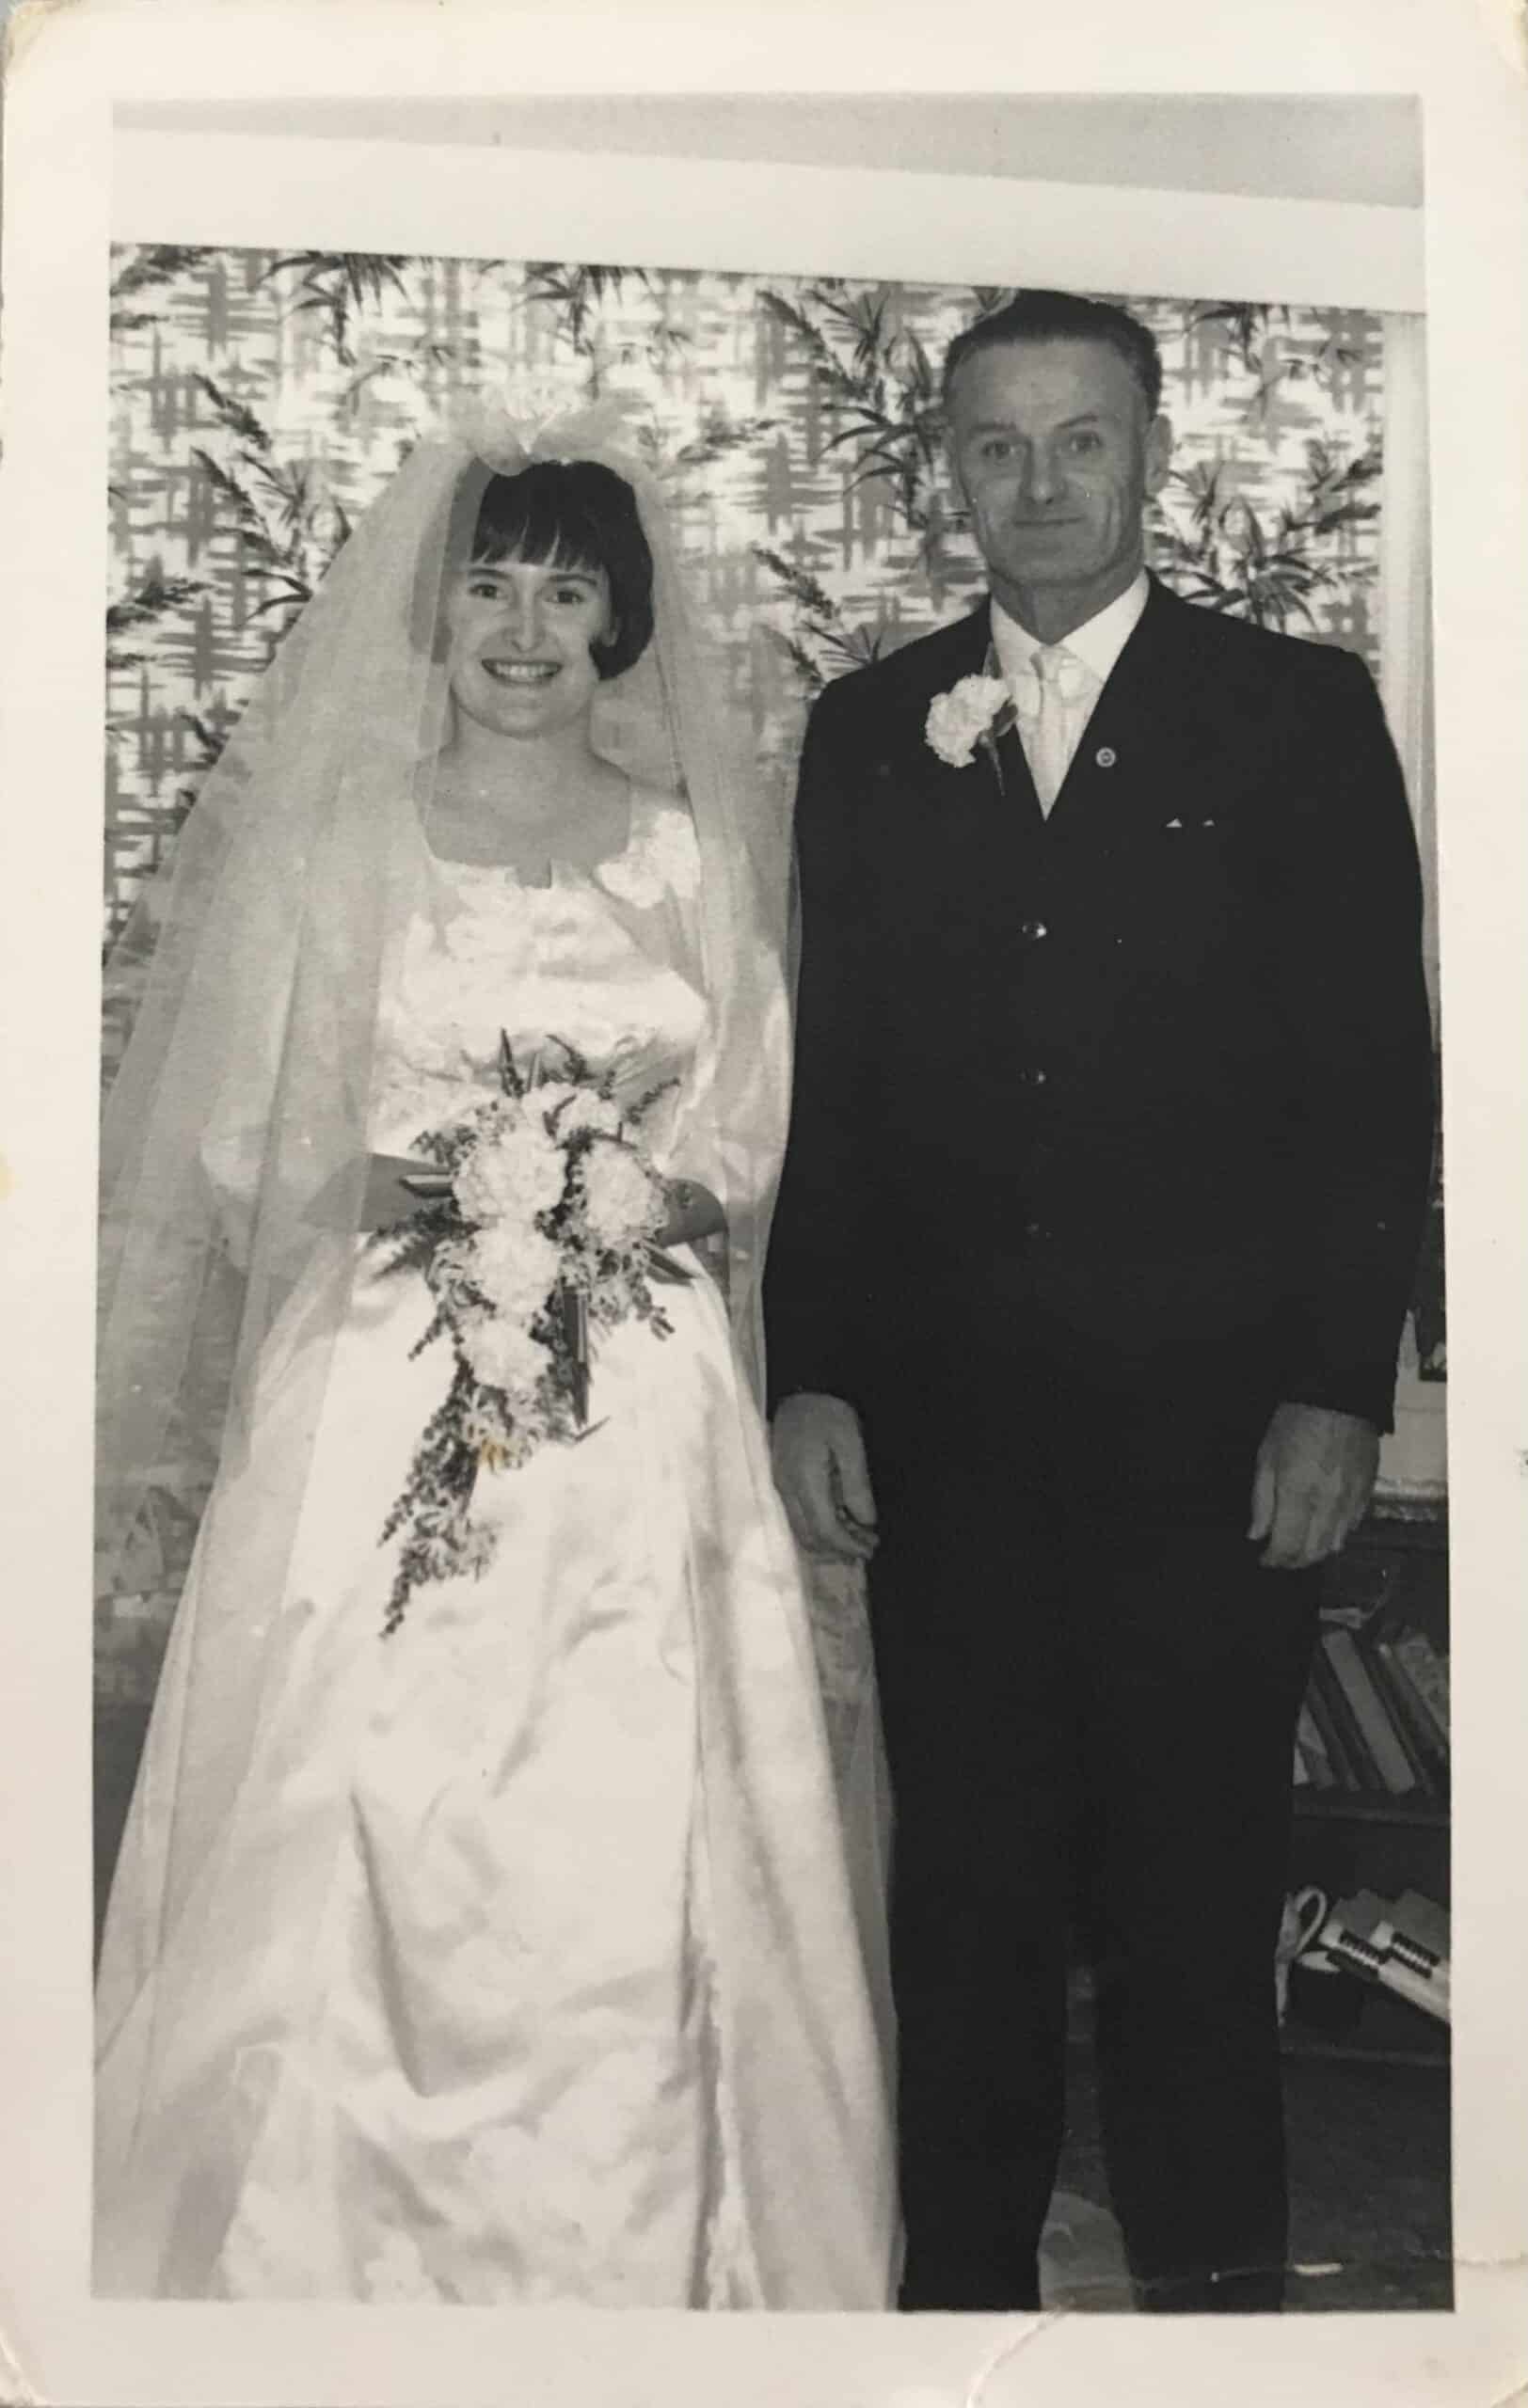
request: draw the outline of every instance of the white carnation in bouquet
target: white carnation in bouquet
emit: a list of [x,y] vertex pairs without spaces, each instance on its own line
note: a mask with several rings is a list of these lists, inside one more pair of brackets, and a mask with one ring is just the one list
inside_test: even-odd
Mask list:
[[546,1080],[539,1082],[528,1091],[525,1108],[552,1133],[557,1144],[565,1148],[574,1137],[585,1133],[618,1136],[623,1128],[622,1107],[608,1096],[566,1080]]
[[562,1114],[557,1124],[559,1136],[565,1141],[582,1133],[616,1138],[620,1135],[623,1125],[623,1115],[620,1107],[612,1098],[582,1090],[575,1091],[574,1100]]
[[564,1150],[538,1121],[517,1116],[483,1138],[454,1175],[454,1193],[461,1212],[470,1221],[485,1224],[505,1221],[524,1227],[563,1199],[566,1173]]
[[440,1243],[436,1248],[427,1275],[432,1291],[442,1307],[453,1315],[470,1309],[472,1290],[476,1283],[477,1269],[473,1244],[469,1237]]
[[615,1248],[656,1234],[667,1215],[662,1182],[632,1149],[618,1143],[600,1143],[591,1148],[581,1168],[584,1223],[595,1241]]
[[530,1398],[552,1361],[549,1348],[518,1323],[504,1318],[491,1318],[478,1322],[465,1332],[463,1343],[473,1375],[483,1386],[503,1391],[513,1398]]
[[559,1116],[581,1091],[573,1082],[564,1079],[537,1080],[528,1090],[523,1107],[542,1125],[551,1127],[560,1139],[565,1134]]
[[544,1306],[560,1275],[561,1256],[557,1242],[535,1228],[497,1221],[481,1229],[472,1242],[474,1281],[495,1313],[524,1325],[532,1322]]

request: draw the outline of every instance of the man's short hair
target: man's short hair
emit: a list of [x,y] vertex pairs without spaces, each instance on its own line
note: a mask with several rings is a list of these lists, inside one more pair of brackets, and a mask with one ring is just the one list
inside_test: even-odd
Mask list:
[[1155,418],[1161,399],[1162,367],[1157,342],[1148,327],[1116,305],[1061,292],[1038,289],[1018,291],[1007,303],[963,329],[951,342],[946,357],[943,378],[943,400],[947,413],[953,379],[961,365],[978,351],[1021,342],[1089,341],[1107,345],[1124,360],[1143,396],[1149,417]]

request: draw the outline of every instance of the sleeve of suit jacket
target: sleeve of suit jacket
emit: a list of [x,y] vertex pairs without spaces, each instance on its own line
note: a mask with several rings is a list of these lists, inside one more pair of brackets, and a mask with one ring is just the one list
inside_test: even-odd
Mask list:
[[867,1208],[866,1147],[870,1110],[864,1034],[867,1002],[861,957],[866,901],[854,866],[854,783],[844,729],[843,689],[830,686],[819,699],[808,721],[798,782],[795,827],[801,919],[801,954],[795,1014],[795,1066],[789,1141],[772,1232],[764,1294],[770,1405],[791,1393],[810,1391],[855,1399],[859,1332],[865,1309],[863,1256],[856,1244],[858,1217]]
[[1354,655],[1312,647],[1313,676],[1289,752],[1292,768],[1268,863],[1278,920],[1281,1000],[1295,1070],[1296,1125],[1287,1134],[1305,1158],[1304,1290],[1290,1344],[1288,1399],[1353,1413],[1386,1430],[1392,1425],[1396,1349],[1410,1293],[1426,1200],[1434,1132],[1432,1038],[1422,961],[1420,867],[1400,768],[1371,676]]

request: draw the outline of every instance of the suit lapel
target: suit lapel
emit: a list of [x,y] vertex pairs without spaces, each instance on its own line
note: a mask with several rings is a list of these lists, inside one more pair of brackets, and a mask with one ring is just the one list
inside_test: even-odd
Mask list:
[[1171,809],[1185,778],[1203,770],[1205,751],[1225,740],[1226,703],[1205,663],[1205,612],[1181,600],[1153,577],[1145,609],[1103,689],[1051,813],[1043,816],[1021,737],[1013,726],[994,744],[979,745],[970,764],[958,768],[941,760],[928,742],[926,724],[931,702],[988,664],[991,637],[990,606],[986,598],[964,617],[908,650],[904,682],[885,688],[879,721],[867,735],[874,749],[873,772],[886,793],[903,796],[917,826],[941,827],[975,846],[1027,847],[1043,831],[1062,845],[1139,823],[1154,810]]
[[[1186,742],[1196,684],[1193,638],[1201,612],[1181,601],[1154,576],[1145,609],[1103,689],[1047,822],[1053,827],[1070,825],[1102,809],[1116,810],[1139,792],[1140,773],[1149,767],[1153,784]],[[958,768],[941,760],[927,740],[927,711],[936,696],[988,667],[991,646],[990,601],[985,596],[979,606],[941,633],[940,642],[916,648],[923,655],[883,733],[886,771],[914,784],[927,800],[947,805],[977,800],[1042,816],[1027,758],[1015,725],[993,744],[979,744],[971,764]]]
[[1182,752],[1182,721],[1195,683],[1183,669],[1182,619],[1197,615],[1153,578],[1145,609],[1103,688],[1049,816],[1050,826],[1070,831],[1102,812],[1111,815],[1137,807],[1142,794],[1158,792],[1166,763]]
[[1010,809],[1032,815],[1039,822],[1044,818],[1029,762],[1015,717],[1011,716],[995,747],[997,779],[1002,798]]
[[982,800],[1052,826],[1068,825],[1101,809],[1116,809],[1138,790],[1137,771],[1148,759],[1155,771],[1165,755],[1178,750],[1172,733],[1194,686],[1184,667],[1186,635],[1191,638],[1198,614],[1153,577],[1145,608],[1100,695],[1051,813],[1043,815],[1022,738],[1014,723],[994,743],[979,744],[970,766],[957,768],[942,761],[928,743],[925,723],[930,704],[963,677],[986,672],[992,659],[990,597],[947,631],[948,641],[927,659],[907,696],[908,719],[887,736],[931,800],[971,802],[978,781]]
[[1023,743],[1013,723],[996,739],[979,742],[970,764],[958,768],[941,759],[927,740],[926,721],[931,704],[964,677],[988,673],[992,660],[990,597],[985,597],[976,609],[947,630],[947,642],[926,656],[915,684],[910,684],[906,697],[907,718],[887,737],[927,800],[942,806],[980,804],[1040,812]]

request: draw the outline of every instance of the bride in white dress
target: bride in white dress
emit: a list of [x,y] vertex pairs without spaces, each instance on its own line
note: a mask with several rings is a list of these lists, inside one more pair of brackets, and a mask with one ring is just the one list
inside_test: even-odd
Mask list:
[[[105,1551],[215,1414],[222,1445],[165,1665],[109,1906],[98,1991],[95,2287],[124,2296],[879,2309],[894,2297],[897,2240],[873,1818],[873,1719],[864,1632],[809,1605],[772,1486],[753,1386],[757,1272],[783,1135],[787,1015],[769,866],[708,721],[650,480],[591,428],[503,426],[420,444],[353,538],[282,652],[185,826],[175,879],[144,912],[155,946],[106,1121],[101,1434]],[[433,1165],[420,1147],[499,1092],[501,1042],[522,1067],[572,1045],[626,1102],[649,1098],[641,1138],[667,1181],[662,1245],[689,1280],[661,1289],[668,1336],[636,1318],[593,1338],[587,1433],[475,1477],[476,1576],[439,1558],[386,1636],[403,1538],[381,1536],[453,1373],[424,1277],[390,1264]]]

